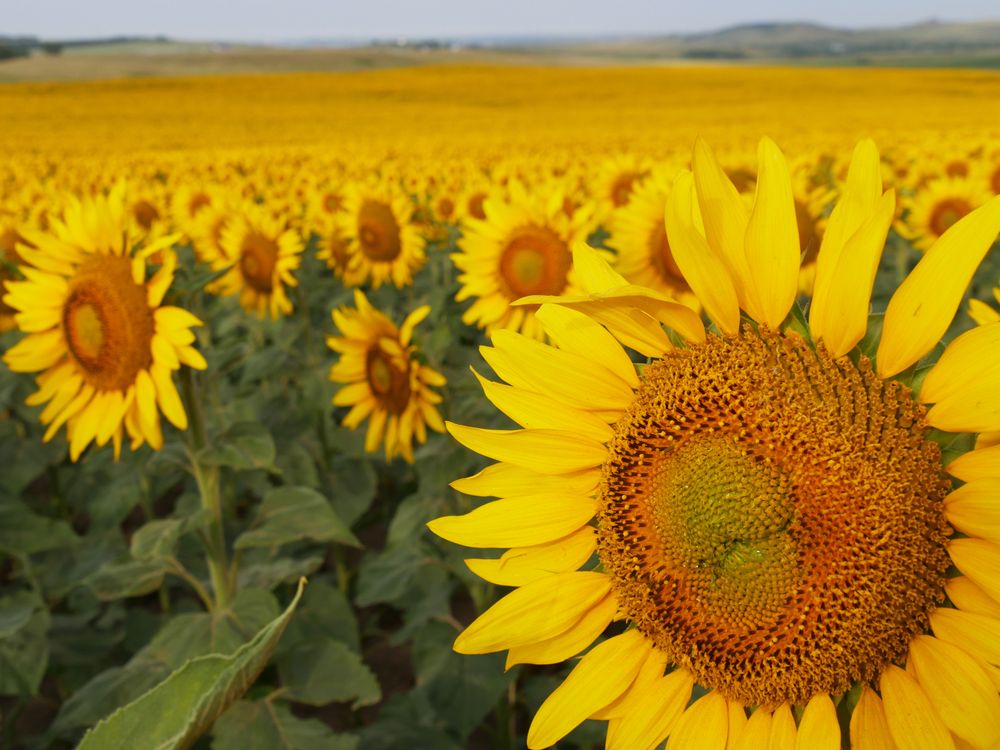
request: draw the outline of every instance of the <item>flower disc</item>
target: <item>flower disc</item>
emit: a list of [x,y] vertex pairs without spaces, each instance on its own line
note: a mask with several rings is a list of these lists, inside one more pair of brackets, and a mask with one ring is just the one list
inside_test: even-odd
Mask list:
[[928,222],[931,229],[937,236],[944,234],[954,223],[973,210],[973,205],[968,201],[962,198],[945,198],[934,205]]
[[372,261],[387,262],[395,260],[402,250],[400,227],[390,205],[378,201],[366,200],[362,204],[358,214],[357,235],[362,253]]
[[366,375],[369,386],[375,399],[388,413],[398,415],[403,413],[409,403],[411,394],[409,366],[409,361],[400,357],[397,363],[385,352],[374,346],[368,352],[366,358]]
[[94,255],[82,264],[72,284],[63,308],[62,317],[68,349],[85,374],[85,379],[97,390],[126,390],[134,382],[138,372],[148,368],[152,360],[151,343],[155,329],[153,316],[148,304],[146,288],[134,282],[130,268],[130,259],[122,256]]
[[616,425],[604,471],[599,526],[601,560],[611,576],[623,611],[668,658],[690,669],[699,683],[749,705],[805,704],[814,694],[843,692],[855,682],[875,679],[887,663],[904,661],[912,637],[927,629],[929,612],[943,599],[943,573],[949,564],[942,501],[950,486],[941,473],[940,450],[925,436],[924,410],[901,384],[876,378],[868,361],[835,360],[798,337],[745,329],[741,336],[708,338],[706,343],[674,351],[647,367],[634,403]]
[[239,265],[241,272],[246,284],[260,293],[267,294],[273,292],[274,280],[274,270],[277,263],[279,252],[278,242],[259,232],[252,231],[247,234],[242,241]]
[[566,243],[553,231],[546,227],[530,225],[517,229],[506,242],[500,260],[500,275],[509,290],[508,296],[513,299],[536,294],[555,295],[560,294],[566,286],[572,258]]

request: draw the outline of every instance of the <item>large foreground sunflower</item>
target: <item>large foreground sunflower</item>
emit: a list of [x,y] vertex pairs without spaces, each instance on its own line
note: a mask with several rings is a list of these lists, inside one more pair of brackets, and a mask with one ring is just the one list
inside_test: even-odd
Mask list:
[[[92,440],[101,446],[112,440],[117,458],[126,432],[134,449],[146,442],[156,450],[163,446],[160,412],[180,430],[187,427],[187,418],[171,376],[183,364],[202,370],[207,364],[191,345],[195,338],[190,329],[202,322],[181,308],[161,305],[173,279],[177,259],[169,247],[178,237],[167,237],[139,249],[132,246],[127,230],[130,222],[122,188],[116,188],[109,196],[71,202],[61,220],[52,220],[51,233],[23,230],[27,242],[17,245],[24,281],[8,281],[4,302],[17,311],[16,325],[28,335],[3,356],[12,371],[41,373],[37,378],[39,389],[26,400],[31,405],[46,404],[39,420],[49,427],[43,438],[48,442],[65,423],[70,445],[70,458],[75,461]],[[161,267],[147,279],[147,258],[159,252],[164,259]]]
[[[667,228],[675,259],[712,323],[707,329],[691,309],[628,285],[591,250],[575,248],[574,265],[586,295],[530,299],[554,346],[499,330],[483,356],[505,384],[485,381],[486,397],[524,428],[498,431],[448,424],[460,443],[499,462],[453,486],[468,494],[502,498],[467,513],[430,522],[436,534],[469,547],[512,548],[498,559],[467,560],[472,571],[495,584],[516,587],[464,630],[454,644],[462,654],[509,650],[508,663],[558,663],[586,651],[615,619],[623,622],[587,652],[534,716],[527,738],[531,749],[552,746],[586,718],[608,721],[607,747],[640,750],[669,741],[668,748],[837,748],[849,737],[853,748],[994,748],[1000,739],[1000,541],[995,508],[1000,489],[1000,449],[969,450],[972,434],[999,428],[1000,324],[980,327],[953,340],[929,371],[914,368],[946,331],[975,270],[1000,230],[1000,198],[973,212],[943,235],[893,295],[880,328],[868,329],[870,290],[894,209],[894,194],[881,189],[878,153],[870,141],[857,147],[844,193],[824,232],[809,319],[793,314],[800,256],[791,183],[784,157],[771,141],[760,144],[757,193],[750,211],[703,143],[694,149],[694,174],[681,173],[667,206]],[[651,359],[637,369],[624,346]]]
[[332,318],[342,336],[326,338],[329,347],[340,354],[340,359],[330,370],[330,380],[345,384],[332,398],[335,405],[352,407],[342,421],[344,427],[355,429],[365,418],[369,419],[365,448],[372,453],[383,443],[387,460],[399,455],[409,462],[413,462],[413,441],[425,443],[427,427],[439,432],[444,432],[444,424],[436,406],[443,399],[431,388],[445,385],[445,378],[438,372],[418,361],[416,348],[411,342],[414,327],[431,311],[426,305],[410,313],[399,328],[381,312],[373,307],[361,290],[355,290],[355,308],[345,307],[333,311]]

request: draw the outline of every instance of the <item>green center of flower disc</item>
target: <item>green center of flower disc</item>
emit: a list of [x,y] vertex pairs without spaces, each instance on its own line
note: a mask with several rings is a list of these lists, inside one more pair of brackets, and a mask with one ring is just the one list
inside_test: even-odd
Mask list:
[[784,603],[786,590],[796,581],[798,562],[794,539],[788,532],[796,510],[787,479],[780,472],[740,450],[733,441],[710,437],[693,441],[652,458],[649,499],[651,513],[659,539],[672,550],[673,558],[692,572],[703,600],[721,616],[737,620],[751,613],[762,615],[774,611]]
[[899,382],[879,380],[868,361],[835,360],[797,336],[745,329],[738,337],[709,336],[705,343],[675,350],[645,368],[634,402],[615,425],[606,460],[598,514],[598,551],[622,609],[635,626],[674,662],[689,669],[700,684],[746,705],[804,704],[816,693],[839,694],[856,682],[875,679],[887,663],[904,661],[912,636],[927,630],[929,613],[943,598],[943,575],[949,564],[942,500],[951,485],[942,473],[939,447],[925,437],[924,410]]

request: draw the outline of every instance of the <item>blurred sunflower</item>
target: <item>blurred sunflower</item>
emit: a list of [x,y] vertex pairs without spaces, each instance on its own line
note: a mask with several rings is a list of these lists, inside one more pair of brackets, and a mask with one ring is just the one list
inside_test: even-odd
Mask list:
[[638,185],[650,172],[648,165],[637,156],[630,154],[622,154],[604,159],[597,172],[596,184],[593,191],[598,201],[609,209],[620,208],[628,203],[633,192]]
[[675,170],[657,169],[634,189],[628,203],[614,211],[610,225],[612,230],[606,243],[617,251],[616,270],[630,282],[662,292],[698,311],[699,306],[672,255],[664,224],[664,212]]
[[365,446],[366,451],[374,452],[382,442],[387,460],[399,455],[408,462],[413,463],[413,441],[425,443],[427,428],[443,433],[444,425],[436,406],[443,399],[431,388],[445,386],[446,379],[433,369],[419,363],[416,348],[411,342],[414,327],[431,311],[426,305],[410,313],[399,328],[382,313],[373,307],[361,290],[355,290],[355,308],[343,307],[332,312],[333,322],[343,335],[327,337],[328,346],[341,356],[330,372],[331,381],[346,384],[334,395],[333,404],[352,408],[342,420],[343,427],[354,429],[365,419],[369,420]]
[[17,266],[22,260],[17,251],[17,244],[27,244],[30,248],[32,243],[28,243],[18,230],[19,222],[12,216],[0,217],[0,333],[16,328],[15,315],[17,311],[3,301],[3,297],[6,293],[6,282],[18,279]]
[[[499,330],[483,356],[506,384],[483,381],[487,397],[524,429],[497,431],[447,424],[457,441],[499,462],[452,486],[468,494],[499,498],[463,516],[442,517],[428,524],[441,537],[466,546],[512,548],[498,559],[468,560],[471,570],[494,584],[517,587],[465,628],[454,644],[461,654],[509,650],[508,664],[564,662],[587,648],[617,618],[625,627],[591,648],[536,713],[528,733],[529,748],[549,748],[588,717],[608,721],[607,748],[652,748],[670,737],[669,748],[794,747],[833,750],[842,746],[838,712],[848,720],[852,747],[995,748],[1000,740],[1000,582],[1000,540],[992,507],[1000,486],[1000,449],[973,450],[946,464],[935,435],[960,446],[962,434],[1000,428],[996,375],[1000,370],[1000,323],[976,329],[952,341],[915,391],[910,368],[935,347],[957,310],[967,284],[1000,230],[1000,198],[971,213],[943,235],[891,297],[873,360],[857,347],[867,333],[871,287],[894,211],[894,193],[882,191],[877,150],[869,140],[856,149],[846,187],[823,236],[807,333],[789,314],[796,298],[800,250],[790,174],[781,152],[766,138],[760,145],[756,197],[750,211],[705,144],[696,144],[693,167],[676,181],[665,216],[674,257],[718,332],[708,331],[692,309],[629,285],[592,251],[578,245],[573,258],[585,295],[529,298],[554,346]],[[653,360],[638,372],[624,346]]]
[[[70,445],[70,457],[74,462],[93,440],[99,447],[112,440],[116,459],[126,432],[133,450],[146,442],[154,449],[162,448],[161,413],[178,429],[186,429],[187,418],[171,374],[183,364],[200,370],[207,366],[202,355],[191,346],[195,338],[190,329],[202,323],[187,311],[161,304],[174,276],[176,257],[167,249],[178,237],[165,237],[140,249],[132,247],[128,231],[130,220],[121,185],[108,195],[70,203],[61,219],[52,219],[51,234],[24,230],[28,242],[17,245],[24,281],[8,281],[5,302],[17,311],[16,324],[27,336],[5,354],[4,360],[13,372],[42,372],[37,378],[39,389],[26,400],[29,405],[47,404],[39,420],[49,427],[43,438],[48,442],[65,423]],[[147,280],[147,258],[162,250],[164,264]]]
[[929,181],[912,196],[906,204],[909,210],[904,220],[905,224],[899,231],[912,241],[918,249],[926,250],[955,223],[989,198],[991,193],[977,180],[961,177],[944,177]]
[[412,284],[414,274],[426,261],[424,242],[419,230],[412,220],[413,206],[410,200],[401,190],[384,183],[354,183],[346,187],[343,210],[336,215],[341,235],[348,243],[348,258],[344,277],[345,285],[357,286],[369,283],[376,289],[388,280],[400,288]]
[[514,300],[533,294],[553,295],[578,292],[572,269],[570,246],[585,239],[591,231],[593,210],[588,206],[578,208],[569,215],[564,209],[564,196],[557,188],[547,191],[537,190],[530,195],[519,180],[511,180],[506,197],[498,192],[484,202],[485,220],[467,219],[458,252],[450,256],[460,272],[458,279],[462,287],[456,295],[456,301],[475,300],[463,315],[463,322],[491,331],[502,327],[522,332],[539,339],[543,334],[540,324],[534,320],[533,307],[512,307]]
[[204,249],[205,255],[213,267],[220,270],[229,266],[229,271],[212,285],[212,291],[225,296],[239,294],[241,306],[262,318],[269,314],[272,319],[291,313],[293,307],[285,291],[285,286],[297,286],[297,281],[293,273],[300,265],[304,244],[299,234],[274,214],[258,204],[247,204],[232,215],[221,227],[220,252],[213,254],[211,246]]
[[349,243],[341,233],[340,224],[327,218],[325,221],[321,221],[317,227],[318,240],[316,254],[317,258],[324,261],[329,269],[339,278],[343,278],[346,272],[349,258]]

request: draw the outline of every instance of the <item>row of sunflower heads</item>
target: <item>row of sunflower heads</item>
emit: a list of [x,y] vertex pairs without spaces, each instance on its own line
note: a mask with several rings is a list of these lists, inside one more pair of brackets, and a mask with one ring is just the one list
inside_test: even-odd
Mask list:
[[[453,648],[468,655],[508,651],[507,665],[573,663],[573,669],[537,710],[527,734],[529,748],[553,747],[586,719],[608,721],[607,748],[714,748],[841,748],[843,728],[853,747],[999,747],[1000,542],[993,512],[980,498],[996,496],[998,451],[981,445],[951,462],[928,436],[935,429],[949,446],[1000,427],[996,385],[998,323],[983,325],[951,341],[919,385],[909,375],[918,361],[932,353],[953,320],[971,279],[1000,232],[1000,196],[992,199],[946,229],[892,295],[879,330],[869,331],[872,284],[895,212],[896,192],[883,186],[879,153],[871,140],[858,144],[818,252],[813,301],[807,317],[793,314],[802,259],[789,165],[776,145],[767,138],[760,143],[754,199],[749,206],[704,142],[695,144],[692,168],[676,176],[663,212],[675,262],[708,320],[659,291],[631,284],[584,242],[573,246],[573,269],[581,295],[530,295],[515,304],[531,306],[550,343],[508,330],[497,330],[482,355],[502,382],[482,381],[486,398],[521,427],[504,431],[446,423],[455,440],[496,463],[451,485],[458,491],[490,500],[463,515],[445,516],[427,524],[442,539],[474,549],[502,548],[500,558],[469,558],[467,566],[486,582],[513,588],[460,633]],[[758,473],[764,465],[778,472],[818,471],[788,498],[794,513],[815,513],[846,533],[836,540],[798,528],[800,552],[827,561],[834,545],[838,562],[801,566],[785,577],[787,556],[761,549],[727,555],[708,571],[705,557],[733,545],[724,528],[734,513],[753,529],[765,522],[756,511],[771,499]],[[775,591],[780,630],[745,613]],[[683,465],[684,480],[657,475],[658,467]],[[917,481],[904,466],[904,448],[922,468]],[[804,436],[830,427],[828,442]],[[627,349],[652,360],[641,369]],[[877,341],[864,351],[858,346],[870,333]]]
[[[76,461],[91,442],[100,447],[112,443],[116,460],[127,437],[133,451],[145,444],[158,451],[164,444],[162,417],[179,430],[187,430],[188,417],[173,376],[184,366],[203,371],[208,364],[196,347],[195,329],[204,323],[189,311],[164,302],[173,282],[178,262],[175,246],[183,240],[180,233],[151,237],[132,222],[126,186],[120,182],[105,195],[67,199],[64,211],[50,218],[46,230],[22,228],[16,241],[16,272],[3,279],[3,305],[13,323],[25,336],[6,352],[3,360],[13,372],[36,373],[37,390],[27,398],[27,405],[43,407],[39,415],[47,443],[65,426],[71,460]],[[343,424],[352,428],[370,417],[366,449],[371,452],[384,444],[386,456],[413,461],[413,441],[424,443],[429,428],[443,433],[444,425],[435,405],[443,400],[433,389],[446,383],[439,373],[419,363],[412,337],[415,326],[430,312],[426,306],[415,311],[398,327],[369,304],[363,293],[356,292],[356,308],[333,311],[333,317],[344,336],[329,338],[329,347],[342,356],[330,374],[333,381],[348,384],[334,397],[334,404],[352,406]],[[270,211],[252,206],[226,219],[217,248],[202,256],[219,274],[212,286],[217,293],[237,295],[246,309],[274,317],[291,311],[284,287],[294,286],[302,240]]]

